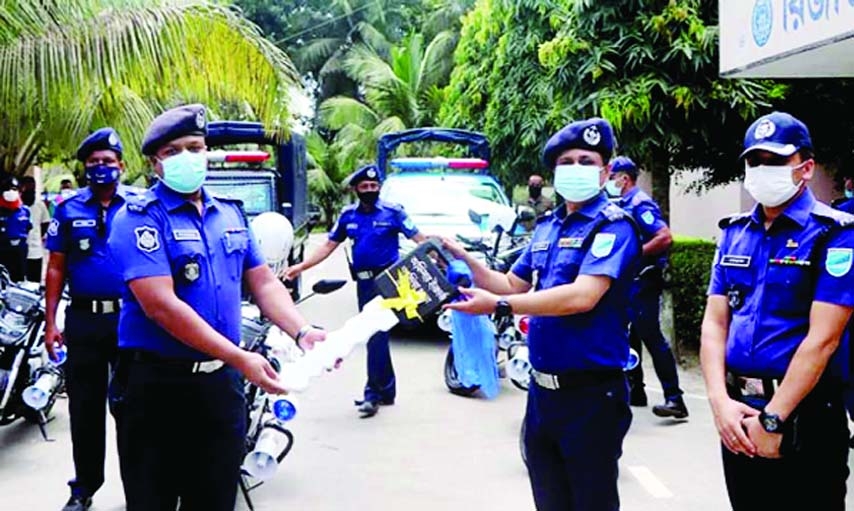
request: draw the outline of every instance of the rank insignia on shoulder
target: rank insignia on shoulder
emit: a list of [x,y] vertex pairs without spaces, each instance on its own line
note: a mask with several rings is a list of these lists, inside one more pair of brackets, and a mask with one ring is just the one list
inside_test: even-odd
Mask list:
[[149,226],[135,227],[136,243],[138,249],[144,252],[153,252],[160,248],[159,235],[157,229]]
[[187,282],[194,282],[199,279],[200,275],[200,264],[196,261],[190,261],[184,265],[183,272],[184,277]]

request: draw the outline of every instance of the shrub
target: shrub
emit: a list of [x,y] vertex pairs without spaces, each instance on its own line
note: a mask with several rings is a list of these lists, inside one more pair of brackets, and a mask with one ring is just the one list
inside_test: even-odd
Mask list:
[[703,239],[675,236],[670,252],[669,283],[673,302],[675,335],[680,345],[692,350],[699,349],[700,330],[706,302],[706,295],[712,263],[716,246],[714,242]]

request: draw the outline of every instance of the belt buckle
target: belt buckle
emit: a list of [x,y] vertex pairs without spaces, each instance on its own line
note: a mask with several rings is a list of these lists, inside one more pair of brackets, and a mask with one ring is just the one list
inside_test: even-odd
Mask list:
[[196,362],[193,364],[191,372],[194,373],[212,373],[220,369],[225,364],[219,360],[209,360],[211,361]]
[[114,312],[115,312],[115,302],[113,301],[105,301],[103,302],[102,303],[102,312],[105,314],[110,314]]
[[549,390],[558,390],[560,387],[558,377],[555,375],[544,373],[534,370],[532,370],[531,373],[537,385]]
[[737,377],[738,386],[740,389],[743,396],[766,397],[774,394],[774,381],[769,379],[771,388],[766,388],[765,380],[760,378],[744,377]]
[[356,273],[356,276],[358,280],[366,280],[371,279],[373,275],[371,271],[362,271]]

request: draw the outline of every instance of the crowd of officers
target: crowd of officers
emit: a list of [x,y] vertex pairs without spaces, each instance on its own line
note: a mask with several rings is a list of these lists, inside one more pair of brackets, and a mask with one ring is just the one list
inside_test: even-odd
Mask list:
[[[140,191],[120,185],[124,150],[117,132],[105,127],[86,137],[77,153],[89,184],[59,204],[47,228],[46,345],[52,354],[63,343],[68,345],[68,388],[75,473],[65,511],[86,511],[104,480],[106,401],[116,422],[120,468],[128,511],[234,509],[245,443],[244,378],[272,393],[285,392],[265,358],[239,349],[242,290],[248,290],[263,313],[306,350],[325,339],[325,331],[302,318],[285,287],[265,263],[238,201],[214,196],[205,189],[207,114],[203,105],[185,105],[162,112],[149,126],[141,149],[157,178],[154,187]],[[631,345],[649,350],[665,399],[652,410],[657,416],[684,419],[688,416],[672,352],[658,325],[659,305],[672,235],[655,202],[637,187],[638,167],[620,155],[611,125],[600,117],[569,123],[547,141],[541,154],[562,202],[554,204],[542,194],[543,177],[529,179],[529,204],[540,214],[530,244],[507,274],[492,271],[453,240],[443,239],[445,247],[472,267],[475,287],[460,289],[465,298],[446,307],[474,314],[525,314],[531,316],[528,337],[532,369],[523,440],[537,510],[619,510],[618,462],[632,418],[631,405],[646,406],[642,372],[625,373]],[[758,203],[752,211],[721,220],[722,235],[712,269],[702,333],[701,364],[721,446],[727,490],[733,509],[776,508],[844,509],[848,435],[843,395],[849,364],[846,327],[854,304],[854,217],[817,201],[807,185],[816,171],[808,127],[789,114],[775,112],[757,119],[747,131],[739,164],[745,168],[745,188]],[[425,238],[400,206],[380,200],[381,172],[369,164],[348,178],[359,200],[343,210],[324,245],[286,273],[289,279],[324,260],[346,239],[352,240],[352,268],[361,307],[377,294],[372,278],[397,260],[399,233],[420,242]],[[0,253],[14,278],[24,278],[28,229],[48,222],[22,205],[32,198],[28,186],[6,178],[0,185],[4,240]],[[386,334],[373,337],[368,346],[368,381],[356,407],[363,418],[396,401],[395,378]],[[67,284],[70,298],[63,331],[55,324],[60,297]],[[813,492],[801,491],[800,481],[813,480]]]

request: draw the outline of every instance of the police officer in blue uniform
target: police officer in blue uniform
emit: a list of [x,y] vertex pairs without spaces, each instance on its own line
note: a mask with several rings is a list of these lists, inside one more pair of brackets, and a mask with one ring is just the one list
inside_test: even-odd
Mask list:
[[269,393],[284,392],[275,371],[263,356],[240,349],[241,286],[245,285],[263,314],[306,348],[325,338],[325,332],[308,324],[297,311],[287,290],[268,267],[250,230],[239,201],[214,197],[203,186],[207,171],[206,144],[207,123],[205,107],[197,104],[170,109],[153,120],[144,137],[142,150],[154,168],[159,182],[143,195],[128,202],[115,219],[108,242],[126,284],[119,322],[119,368],[110,397],[122,419],[118,436],[120,463],[128,511],[176,510],[179,501],[183,511],[233,511],[247,434],[243,376]]
[[15,282],[24,281],[26,272],[27,240],[29,231],[32,227],[29,208],[23,204],[18,188],[18,181],[14,176],[7,175],[0,178],[0,264],[8,270],[10,278]]
[[[303,271],[322,262],[347,238],[353,239],[351,272],[357,283],[358,306],[360,310],[379,293],[374,284],[374,278],[399,259],[399,232],[419,243],[425,240],[400,205],[379,200],[381,186],[379,173],[375,165],[365,165],[348,177],[347,182],[355,191],[360,201],[343,209],[325,244],[309,256],[304,262],[289,268],[286,278],[293,279]],[[375,416],[381,405],[393,405],[396,395],[395,377],[390,352],[388,332],[378,332],[368,341],[367,366],[368,377],[363,399],[355,401],[362,418]]]
[[[670,230],[654,200],[637,186],[638,168],[630,158],[621,155],[611,160],[611,175],[605,189],[633,219],[640,229],[643,243],[643,256],[638,274],[633,284],[630,312],[630,340],[633,349],[641,356],[643,344],[651,354],[655,371],[662,385],[665,401],[662,405],[655,405],[652,411],[656,416],[682,419],[688,417],[688,411],[683,399],[678,380],[677,366],[669,344],[661,332],[659,320],[661,294],[663,290],[663,273],[668,261],[667,253],[673,241]],[[647,397],[644,389],[642,364],[639,363],[629,374],[630,390],[630,404],[634,406],[647,406]]]
[[[122,143],[114,129],[107,127],[97,130],[84,139],[75,155],[83,165],[88,185],[59,205],[47,231],[47,247],[50,252],[46,278],[46,346],[52,356],[63,343],[68,345],[67,361],[65,365],[75,476],[70,482],[71,496],[63,511],[81,511],[89,508],[93,496],[103,484],[106,441],[106,410],[108,383],[117,356],[117,334],[122,280],[116,264],[110,256],[107,243],[111,225],[117,212],[134,192],[119,184],[119,178],[124,168]],[[66,311],[64,332],[56,325],[56,311],[67,282],[71,299]]]
[[596,118],[570,123],[549,139],[542,154],[545,165],[554,170],[554,187],[566,204],[539,221],[528,247],[507,275],[492,271],[448,239],[444,245],[473,269],[475,289],[461,289],[469,298],[446,307],[471,313],[526,314],[531,316],[528,337],[532,375],[525,418],[523,442],[537,511],[594,510],[619,510],[617,478],[623,440],[631,421],[627,380],[623,371],[629,358],[628,313],[629,294],[641,251],[641,242],[629,215],[610,201],[602,189],[609,175],[607,163],[615,146],[611,125],[603,119]]
[[807,126],[787,113],[775,112],[757,119],[747,130],[741,159],[745,168],[744,187],[758,203],[752,211],[721,220],[722,234],[711,275],[701,341],[701,362],[709,399],[722,444],[723,467],[730,501],[735,511],[762,509],[845,509],[848,450],[848,431],[843,399],[843,381],[847,372],[847,340],[843,335],[854,304],[854,242],[853,217],[817,201],[807,185],[814,175],[813,146]]

